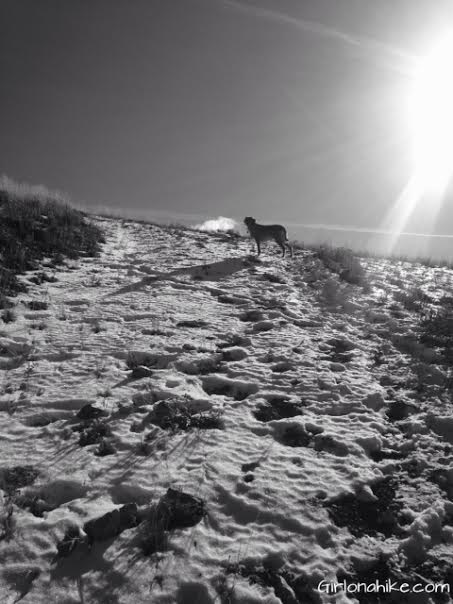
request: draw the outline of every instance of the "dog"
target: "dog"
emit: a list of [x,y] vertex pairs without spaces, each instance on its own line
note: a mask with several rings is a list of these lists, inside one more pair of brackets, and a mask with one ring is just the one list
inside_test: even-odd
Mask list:
[[286,252],[287,247],[290,251],[291,258],[293,255],[293,250],[288,241],[286,229],[281,225],[264,225],[258,224],[254,218],[250,217],[246,217],[244,220],[245,225],[246,225],[251,237],[256,241],[258,253],[256,254],[259,256],[261,252],[261,247],[260,245],[262,241],[273,240],[279,245],[282,250],[282,257],[284,257]]

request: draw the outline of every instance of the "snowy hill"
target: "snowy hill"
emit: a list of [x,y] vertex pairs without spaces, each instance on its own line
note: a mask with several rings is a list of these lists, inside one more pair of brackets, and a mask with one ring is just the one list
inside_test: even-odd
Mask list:
[[333,581],[453,582],[453,425],[447,342],[444,347],[427,319],[440,315],[452,290],[452,270],[384,260],[361,260],[367,274],[361,286],[340,278],[310,250],[297,250],[294,259],[282,259],[270,244],[256,261],[250,240],[119,220],[97,218],[107,240],[100,257],[67,262],[40,285],[29,281],[37,272],[26,273],[29,290],[15,298],[15,320],[0,324],[0,485],[3,491],[0,530],[0,601],[6,603],[216,603],[452,602],[448,594],[325,594],[318,583]]

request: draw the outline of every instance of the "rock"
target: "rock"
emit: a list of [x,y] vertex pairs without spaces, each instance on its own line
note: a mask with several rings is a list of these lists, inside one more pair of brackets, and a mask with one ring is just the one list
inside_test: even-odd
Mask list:
[[99,517],[91,520],[85,523],[83,527],[84,532],[86,533],[90,542],[107,540],[119,534],[120,530],[120,513],[119,509],[115,509]]
[[103,416],[107,415],[106,411],[97,407],[90,403],[85,405],[80,409],[76,415],[80,420],[86,421],[93,420]]
[[386,412],[387,417],[391,421],[400,421],[408,418],[414,412],[418,411],[417,407],[399,400],[391,402]]
[[358,485],[356,492],[356,496],[359,501],[366,502],[374,502],[378,501],[378,499],[371,489],[369,485],[360,485],[359,487]]
[[139,379],[149,377],[153,376],[153,372],[150,368],[143,365],[137,365],[139,366],[133,368],[132,373],[132,378]]
[[87,535],[89,542],[108,540],[116,536],[126,529],[134,527],[138,524],[138,509],[136,503],[128,503],[119,508],[106,513],[102,516],[91,520],[85,523],[83,529]]
[[120,513],[120,525],[121,531],[136,526],[140,521],[139,517],[138,508],[136,503],[127,503],[122,506],[119,511]]
[[294,417],[303,414],[303,407],[302,403],[297,403],[290,400],[284,396],[274,396],[269,398],[266,404],[259,406],[253,413],[254,415],[259,421],[266,422]]
[[320,434],[325,431],[323,427],[318,425],[311,422],[307,422],[305,425],[305,429],[311,434],[315,435]]
[[66,557],[71,554],[77,545],[82,540],[80,535],[80,531],[78,526],[69,526],[62,540],[57,545],[57,551],[59,557]]
[[155,510],[155,518],[163,530],[169,530],[194,526],[200,522],[206,513],[204,503],[202,500],[191,495],[175,489],[169,488],[166,493],[160,500]]
[[259,461],[258,461],[256,462],[252,462],[243,464],[241,467],[242,472],[247,472],[245,473],[252,472],[258,467],[259,467],[260,463]]

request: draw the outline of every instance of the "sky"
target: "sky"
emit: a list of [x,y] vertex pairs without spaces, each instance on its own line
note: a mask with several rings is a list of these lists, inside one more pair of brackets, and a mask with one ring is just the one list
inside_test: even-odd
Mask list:
[[[289,225],[316,225],[359,233],[369,230],[392,229],[396,205],[411,178],[412,156],[408,101],[415,66],[444,32],[453,29],[453,7],[448,0],[203,0],[0,0],[0,115],[1,125],[0,172],[14,179],[65,191],[73,201],[91,208],[108,207],[118,211],[199,219],[220,216],[238,219],[250,214],[263,222],[277,220]],[[443,204],[434,212],[428,199],[413,209],[400,231],[453,235],[453,213],[448,189]]]

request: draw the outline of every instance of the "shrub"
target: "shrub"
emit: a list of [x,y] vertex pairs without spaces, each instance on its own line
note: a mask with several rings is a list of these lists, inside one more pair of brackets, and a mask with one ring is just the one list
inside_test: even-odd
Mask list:
[[421,333],[419,338],[421,343],[432,348],[439,350],[447,364],[453,364],[453,298],[446,296],[439,301],[439,306],[424,317],[420,323]]
[[2,312],[1,317],[3,322],[6,323],[14,322],[16,320],[16,316],[14,312],[10,309],[7,309]]
[[175,405],[170,404],[166,401],[161,401],[154,406],[150,419],[151,423],[160,427],[160,428],[174,432],[179,431],[187,431],[191,429],[207,430],[208,429],[223,429],[223,422],[219,412],[211,411],[204,413],[194,413],[189,410],[187,406],[183,404]]
[[45,301],[36,300],[32,300],[28,302],[26,302],[27,307],[31,310],[38,311],[43,310],[47,310],[48,308],[48,303]]
[[11,494],[23,487],[33,483],[39,475],[39,471],[31,465],[26,465],[22,466],[15,466],[2,469],[0,473],[0,486],[6,494]]
[[339,308],[345,311],[350,310],[352,299],[352,293],[350,285],[341,282],[333,278],[328,278],[323,284],[318,296],[320,303]]
[[116,453],[116,450],[112,442],[108,440],[105,438],[101,438],[99,445],[96,451],[95,450],[95,455],[100,456],[105,456],[110,455]]
[[82,447],[94,444],[100,444],[103,438],[111,435],[111,431],[109,426],[106,423],[99,420],[94,420],[90,425],[82,426],[80,432],[79,441],[79,445]]
[[0,541],[4,540],[9,541],[13,538],[15,526],[14,510],[12,498],[9,496],[4,496],[3,510],[0,514]]
[[316,255],[323,263],[325,267],[339,275],[341,279],[349,283],[357,285],[364,285],[366,274],[364,269],[357,258],[349,248],[336,248],[324,245],[317,250]]
[[60,194],[51,192],[42,187],[32,187],[15,183],[3,176],[0,180],[0,256],[2,260],[2,267],[0,271],[0,292],[4,295],[13,295],[26,288],[16,279],[18,274],[39,268],[39,262],[48,257],[52,257],[54,265],[61,262],[64,257],[76,258],[82,255],[93,256],[99,252],[99,244],[104,242],[102,231],[87,220],[84,213],[71,207]]
[[13,308],[13,303],[4,295],[0,292],[0,308],[1,310],[6,309],[10,309],[12,306]]
[[423,313],[426,313],[429,304],[433,302],[432,298],[428,295],[419,287],[415,287],[406,291],[396,291],[394,294],[394,299],[398,302],[408,311]]

